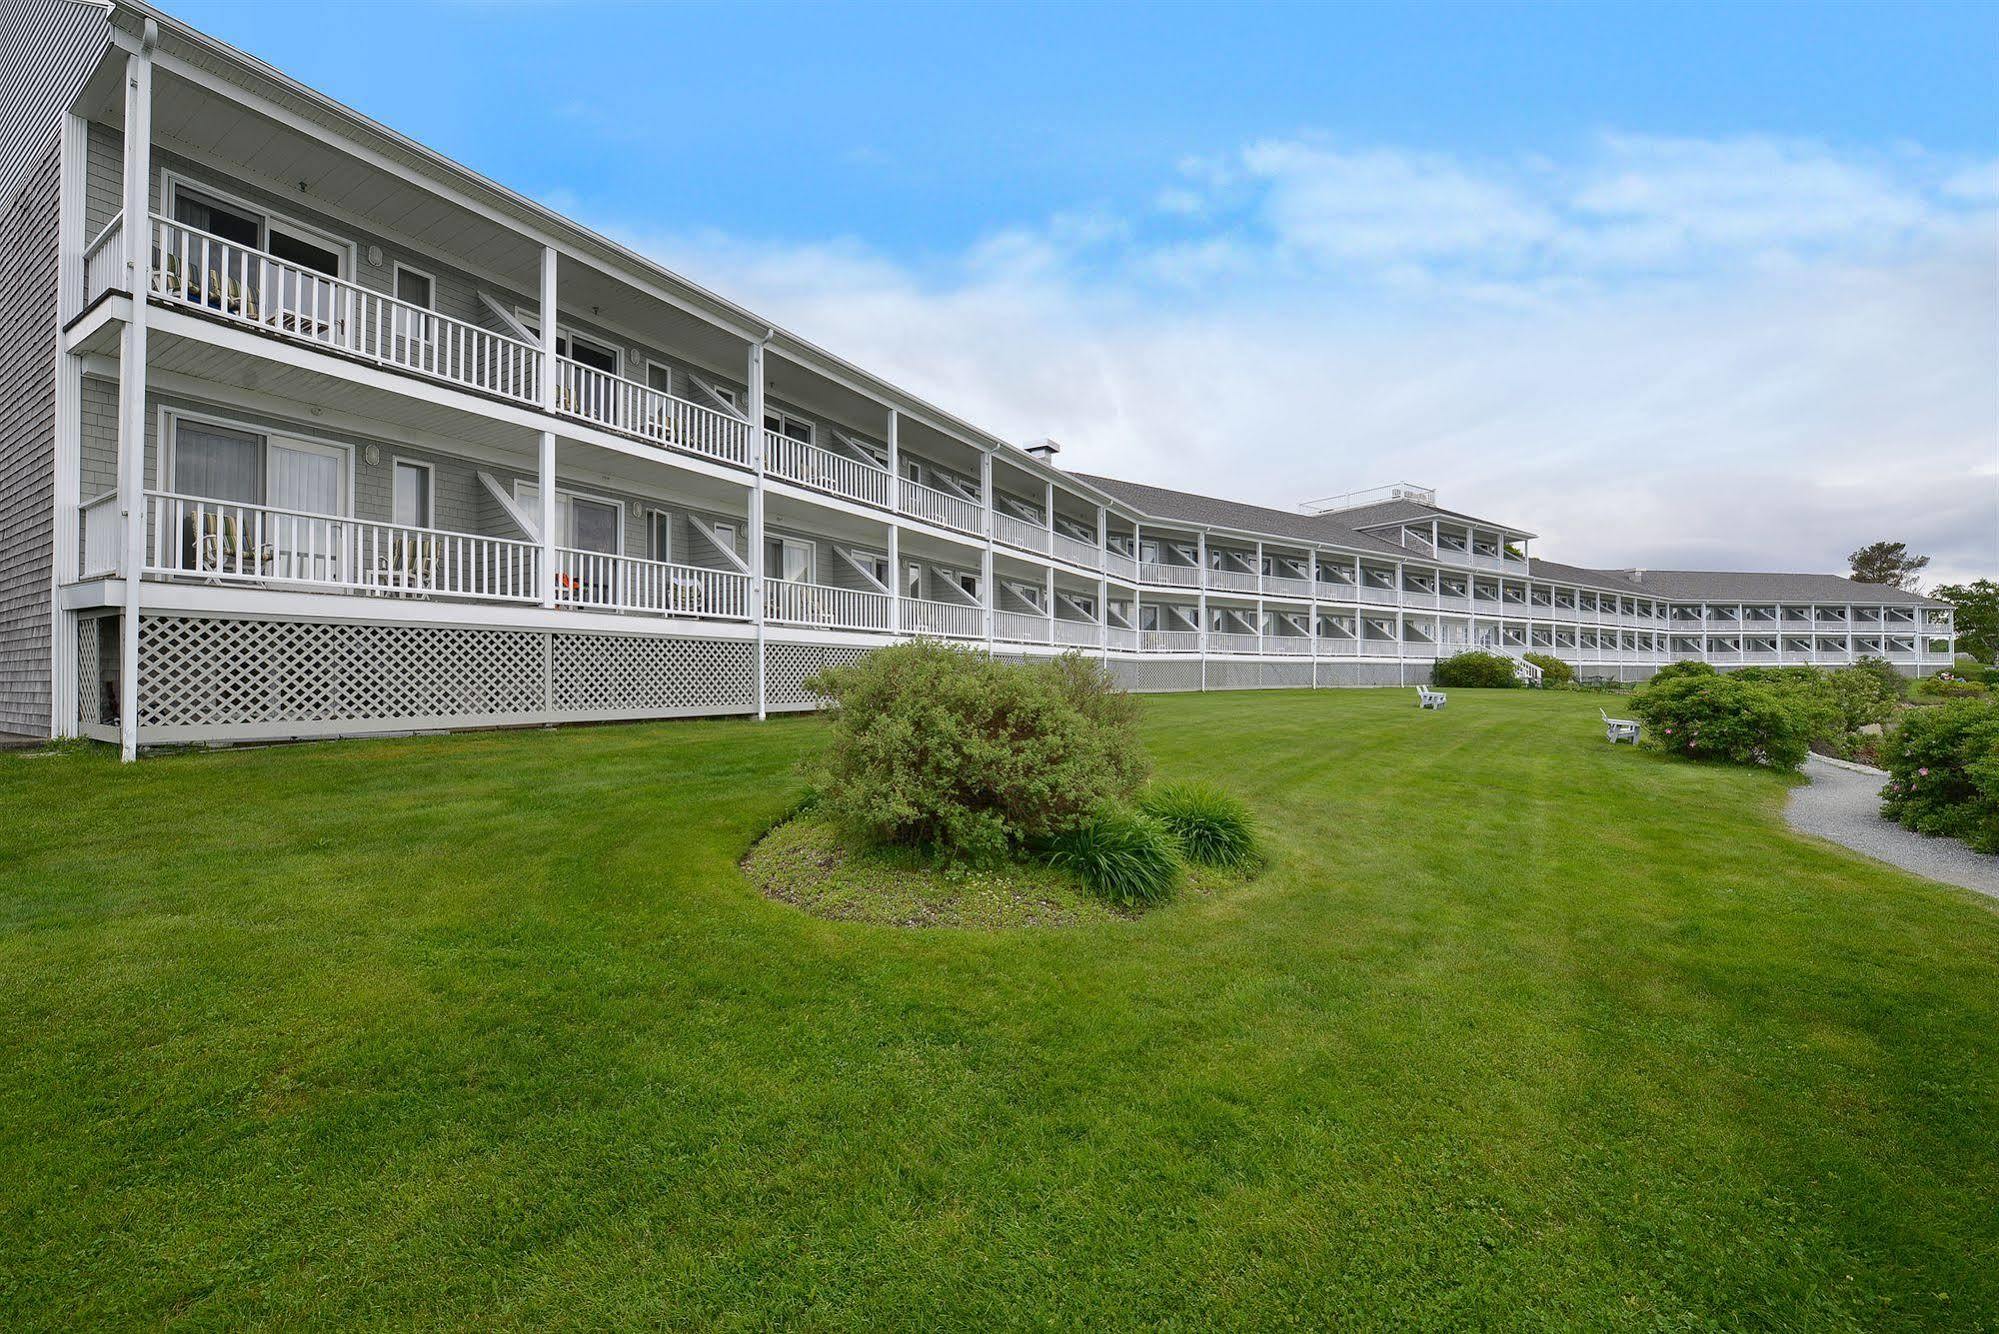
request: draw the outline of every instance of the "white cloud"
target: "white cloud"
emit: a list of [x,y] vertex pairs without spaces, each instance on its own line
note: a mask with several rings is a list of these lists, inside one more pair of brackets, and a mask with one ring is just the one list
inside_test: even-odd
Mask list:
[[1005,437],[1059,437],[1069,466],[1277,505],[1402,477],[1439,486],[1445,503],[1515,520],[1543,534],[1541,553],[1582,564],[1841,570],[1847,550],[1886,537],[1931,553],[1940,580],[1999,573],[1999,278],[1986,165],[1858,158],[1791,141],[1603,138],[1581,162],[1480,166],[1431,155],[1269,140],[1228,158],[1185,163],[1168,189],[1199,194],[1201,209],[1063,214],[1041,228],[996,234],[955,259],[917,272],[852,241],[784,247],[713,236],[624,234],[674,267]]

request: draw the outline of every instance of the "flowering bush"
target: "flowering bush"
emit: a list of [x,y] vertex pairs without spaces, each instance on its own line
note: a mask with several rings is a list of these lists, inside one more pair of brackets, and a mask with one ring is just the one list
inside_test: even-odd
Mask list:
[[1647,745],[1687,758],[1788,769],[1798,768],[1808,751],[1808,728],[1800,713],[1769,685],[1712,674],[1682,674],[1649,684],[1634,696],[1632,709],[1648,726]]
[[1663,665],[1656,671],[1651,679],[1654,684],[1685,677],[1712,677],[1719,674],[1711,664],[1697,660],[1682,660]]
[[1883,793],[1883,814],[1918,832],[1963,838],[1973,849],[1999,853],[1999,701],[1966,699],[1927,709],[1907,711],[1904,723],[1889,736],[1882,749],[1891,778]]

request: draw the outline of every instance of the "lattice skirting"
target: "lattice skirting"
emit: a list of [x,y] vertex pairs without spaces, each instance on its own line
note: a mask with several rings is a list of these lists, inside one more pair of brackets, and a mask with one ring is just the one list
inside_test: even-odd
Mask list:
[[[754,645],[750,642],[504,629],[158,614],[141,617],[138,713],[142,744],[320,736],[558,722],[754,712]],[[107,722],[116,720],[116,620],[79,632],[80,660],[90,661],[88,635],[108,646],[113,673],[105,689],[80,699],[109,698]]]
[[766,711],[799,711],[816,708],[820,701],[805,689],[804,681],[827,667],[849,665],[872,651],[863,647],[816,644],[766,643]]

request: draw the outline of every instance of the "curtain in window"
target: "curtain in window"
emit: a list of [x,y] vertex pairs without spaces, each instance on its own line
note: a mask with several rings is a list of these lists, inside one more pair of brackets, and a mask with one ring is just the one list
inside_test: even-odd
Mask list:
[[262,500],[262,475],[263,438],[252,434],[204,424],[180,423],[177,427],[172,485],[182,494],[225,501],[256,504]]

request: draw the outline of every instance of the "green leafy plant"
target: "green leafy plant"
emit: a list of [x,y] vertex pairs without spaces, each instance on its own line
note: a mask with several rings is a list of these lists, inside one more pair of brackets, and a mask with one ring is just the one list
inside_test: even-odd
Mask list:
[[1073,873],[1092,891],[1118,906],[1130,908],[1150,906],[1166,901],[1177,891],[1185,870],[1177,838],[1164,822],[1148,813],[1110,805],[1093,813],[1089,819],[1049,839],[1043,854],[1050,864]]
[[1432,680],[1438,687],[1475,688],[1511,688],[1520,685],[1512,660],[1500,655],[1476,651],[1467,651],[1438,661],[1434,666]]
[[1875,679],[1882,694],[1894,702],[1907,697],[1910,680],[1884,658],[1876,656],[1862,656],[1851,665],[1851,670],[1863,672]]
[[1881,755],[1891,777],[1883,792],[1883,814],[1918,832],[1962,838],[1980,852],[1999,852],[1999,703],[1989,699],[1964,699],[1927,709],[1908,711],[1903,722],[1884,741]]
[[1697,660],[1683,660],[1660,666],[1650,679],[1651,683],[1655,684],[1687,677],[1712,677],[1720,675],[1711,664]]
[[1808,751],[1809,727],[1797,710],[1769,685],[1720,675],[1685,674],[1646,686],[1633,699],[1631,709],[1647,724],[1646,745],[1690,759],[1794,769],[1801,765]]
[[1158,820],[1173,834],[1187,860],[1224,869],[1239,870],[1254,865],[1259,858],[1259,838],[1253,816],[1242,800],[1206,784],[1180,783],[1149,789],[1141,799],[1140,810]]
[[1914,683],[1911,689],[1912,697],[1919,699],[1938,700],[1971,699],[1986,696],[1989,689],[1983,681],[1966,679],[1950,672],[1941,672],[1930,676],[1921,678]]
[[1535,652],[1529,652],[1522,655],[1523,660],[1540,668],[1543,674],[1543,685],[1548,686],[1566,685],[1573,682],[1576,674],[1572,665],[1552,655]]
[[810,778],[822,794],[819,811],[859,842],[915,847],[950,863],[989,864],[1012,855],[1029,843],[1075,828],[1106,803],[1132,797],[1149,769],[1135,726],[1136,709],[1096,666],[1073,654],[1044,665],[1010,665],[967,650],[920,640],[877,650],[852,665],[826,670],[806,684],[830,703],[832,740]]

